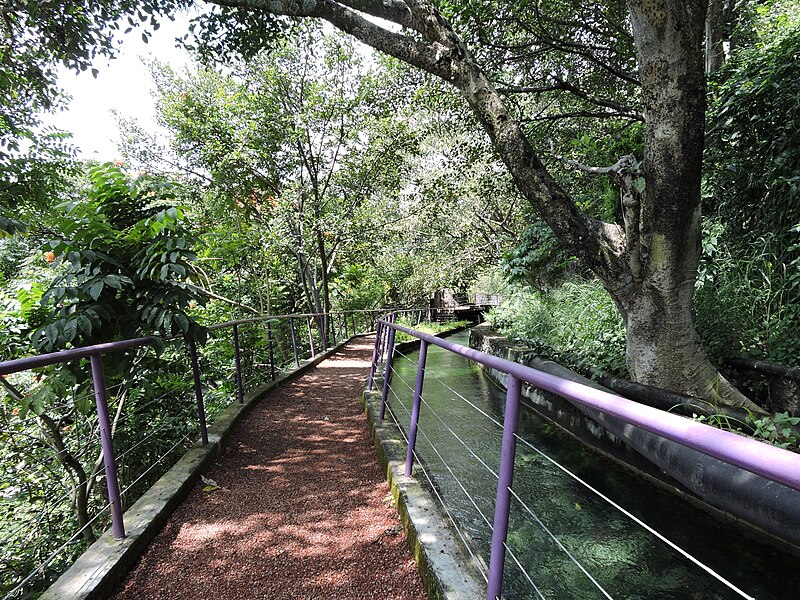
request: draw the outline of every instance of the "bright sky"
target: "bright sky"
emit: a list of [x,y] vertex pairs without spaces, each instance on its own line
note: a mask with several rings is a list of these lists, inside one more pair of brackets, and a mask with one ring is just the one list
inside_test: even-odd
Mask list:
[[[119,133],[113,110],[123,117],[135,117],[146,131],[157,131],[152,93],[153,85],[142,59],[156,58],[178,70],[192,61],[187,51],[175,47],[175,38],[187,34],[192,12],[176,15],[175,21],[163,20],[159,29],[153,32],[147,44],[142,41],[140,27],[125,35],[120,35],[122,43],[118,57],[110,62],[106,59],[96,61],[95,66],[100,72],[95,80],[90,71],[77,74],[62,68],[59,73],[59,84],[72,98],[67,110],[53,115],[43,115],[43,122],[73,134],[72,142],[78,148],[78,158],[102,161],[114,161],[120,157],[117,148]],[[398,29],[395,24],[369,17],[368,18],[391,30]],[[362,52],[369,56],[372,52],[363,46]],[[331,30],[327,22],[324,27]]]
[[98,78],[94,79],[89,71],[78,74],[63,69],[59,74],[59,83],[72,98],[68,110],[46,117],[45,121],[73,134],[73,143],[77,146],[80,158],[110,161],[120,157],[117,148],[118,130],[112,109],[125,117],[136,117],[147,130],[155,130],[153,99],[151,95],[153,85],[142,60],[153,57],[179,68],[191,61],[188,52],[175,47],[175,38],[184,35],[188,30],[189,15],[177,15],[174,22],[165,19],[146,45],[141,39],[141,29],[135,29],[127,35],[121,36],[122,44],[118,58],[109,62],[105,59],[94,64],[99,70]]

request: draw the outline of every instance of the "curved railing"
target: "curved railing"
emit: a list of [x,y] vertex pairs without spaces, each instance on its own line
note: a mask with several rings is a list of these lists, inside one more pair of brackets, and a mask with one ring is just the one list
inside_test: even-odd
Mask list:
[[[416,380],[407,434],[406,476],[412,475],[428,346],[432,344],[508,376],[499,471],[493,521],[491,546],[487,582],[487,599],[493,600],[502,596],[510,506],[513,493],[512,487],[522,383],[526,382],[542,390],[556,394],[577,404],[596,410],[780,484],[800,491],[800,455],[765,443],[631,401],[616,395],[494,356],[400,325],[391,313],[378,320],[368,385],[369,390],[375,386],[376,370],[385,357],[379,418],[385,419],[387,400],[395,355],[395,333],[401,332],[420,341]],[[750,597],[730,583],[706,568],[717,579],[745,598]]]
[[[184,375],[187,365],[191,370],[191,384],[180,388],[175,394],[165,394],[150,401],[167,406],[181,404],[184,415],[189,407],[185,403],[192,394],[197,408],[195,423],[186,426],[186,435],[168,449],[153,450],[152,463],[161,463],[164,470],[171,465],[166,461],[171,457],[176,460],[182,450],[192,444],[198,433],[202,444],[208,444],[205,392],[218,394],[219,381],[204,381],[203,365],[219,370],[232,369],[230,389],[236,391],[224,401],[242,403],[247,392],[270,380],[275,380],[280,370],[298,368],[303,360],[313,358],[340,342],[360,333],[373,332],[378,316],[387,310],[381,309],[262,316],[221,323],[207,327],[213,334],[206,349],[198,346],[193,339],[180,337],[167,339],[152,337],[124,340],[1,362],[0,373],[7,391],[14,388],[7,376],[29,377],[23,372],[69,362],[79,369],[79,361],[89,359],[96,423],[83,427],[82,434],[99,436],[100,452],[92,449],[98,443],[83,439],[79,445],[90,450],[76,457],[84,462],[85,477],[105,478],[108,502],[96,510],[89,523],[80,528],[54,552],[36,563],[36,568],[12,587],[6,586],[5,598],[17,597],[56,560],[58,553],[67,551],[78,543],[86,528],[98,527],[102,513],[110,512],[113,532],[118,539],[125,536],[123,498],[128,506],[137,498],[130,490],[136,483],[140,489],[149,480],[141,478],[158,476],[158,471],[131,474],[127,489],[120,490],[119,460],[131,452],[141,452],[147,440],[160,441],[166,426],[157,422],[142,431],[142,439],[126,439],[124,449],[115,448],[115,429],[127,415],[122,413],[121,401],[113,402],[120,386],[107,387],[102,356],[111,353],[146,348],[167,343],[184,344],[188,360],[171,367],[179,380],[189,382]],[[211,365],[208,346],[226,343],[225,356],[230,358],[232,365]],[[52,450],[57,460],[62,460],[71,449],[58,442]],[[72,417],[79,414],[72,410],[70,420],[56,423],[63,431],[79,426]],[[0,501],[4,500],[3,488],[14,490],[19,483],[0,480]],[[28,416],[29,424],[41,426],[47,412]],[[11,436],[12,422],[4,428],[0,423],[0,436]],[[418,322],[425,314],[425,309],[411,309]],[[2,417],[19,410],[5,410],[14,403],[6,403]],[[0,544],[5,545],[4,532],[0,526]],[[18,529],[10,532],[15,540],[21,536]],[[98,472],[92,475],[92,464],[97,461]],[[43,512],[52,516],[54,509],[50,508]],[[230,338],[221,334],[229,329]],[[88,397],[80,400],[86,404],[90,402]],[[0,570],[6,570],[6,565],[0,565]],[[20,445],[31,441],[20,440]],[[157,417],[156,422],[167,418]]]

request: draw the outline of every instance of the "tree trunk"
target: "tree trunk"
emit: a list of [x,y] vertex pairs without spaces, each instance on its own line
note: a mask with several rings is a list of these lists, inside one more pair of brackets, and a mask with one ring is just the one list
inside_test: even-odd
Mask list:
[[675,0],[658,3],[630,0],[630,9],[643,95],[646,130],[643,168],[646,184],[642,195],[635,234],[626,223],[626,238],[630,277],[621,288],[608,281],[604,282],[617,303],[626,323],[628,368],[635,381],[754,410],[760,410],[718,374],[703,350],[692,322],[692,300],[701,249],[700,188],[705,116],[704,65],[701,49],[704,36],[706,7],[704,2]]
[[86,472],[80,462],[68,449],[61,434],[60,425],[45,413],[37,418],[49,436],[51,446],[57,454],[58,459],[69,475],[73,483],[72,495],[74,512],[83,538],[87,545],[91,545],[97,540],[91,524],[91,518],[89,512],[89,499],[91,488]]

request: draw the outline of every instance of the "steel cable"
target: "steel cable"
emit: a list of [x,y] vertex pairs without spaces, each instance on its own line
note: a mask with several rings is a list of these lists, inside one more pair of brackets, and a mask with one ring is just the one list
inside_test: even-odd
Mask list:
[[504,541],[504,546],[507,552],[515,563],[520,571],[537,594],[541,600],[546,600],[546,598],[530,576],[521,564],[515,554],[508,545]]
[[516,439],[524,444],[569,476],[633,521],[700,568],[744,598],[755,600],[750,596],[685,550],[665,537],[653,528],[595,488],[581,478],[540,450],[532,444],[517,434],[515,434]]
[[[428,482],[430,488],[437,498],[440,506],[442,507],[456,532],[461,540],[464,547],[467,551],[475,564],[484,581],[488,583],[488,577],[483,562],[473,551],[470,544],[438,491],[426,469],[423,465],[415,450],[413,453],[417,461],[419,469],[423,474]],[[389,406],[388,412],[397,429],[408,445],[408,439],[399,422],[391,406]]]
[[[461,489],[466,497],[478,512],[488,527],[493,531],[493,525],[485,515],[472,496],[466,489],[461,481],[450,466],[444,459],[441,454],[418,424],[417,429],[418,433],[421,434],[439,458],[442,464],[448,471]],[[407,414],[411,416],[410,412],[400,403],[400,404]]]

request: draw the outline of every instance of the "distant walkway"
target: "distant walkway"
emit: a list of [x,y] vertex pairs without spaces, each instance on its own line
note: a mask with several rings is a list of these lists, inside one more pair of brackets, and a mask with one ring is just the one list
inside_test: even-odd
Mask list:
[[170,519],[113,598],[123,600],[332,599],[425,599],[426,595],[394,509],[390,505],[389,491],[358,400],[369,368],[372,346],[367,340],[356,340],[335,356],[266,398],[237,427],[223,454],[207,474],[220,488],[205,492],[200,482]]

